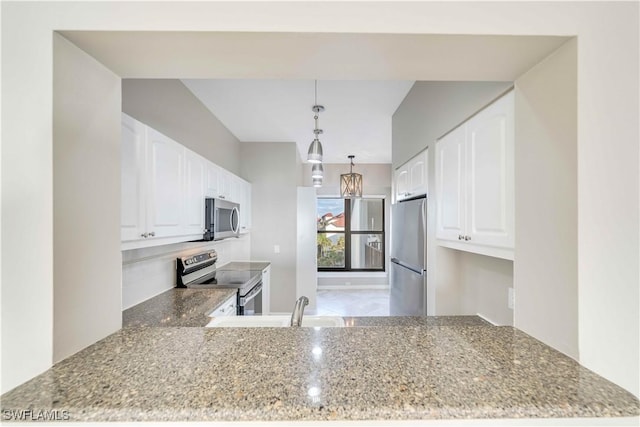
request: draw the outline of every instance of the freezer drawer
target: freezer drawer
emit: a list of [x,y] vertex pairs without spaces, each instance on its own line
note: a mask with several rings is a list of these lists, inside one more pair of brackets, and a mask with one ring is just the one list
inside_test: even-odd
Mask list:
[[390,316],[426,316],[426,270],[419,273],[394,262],[390,262]]

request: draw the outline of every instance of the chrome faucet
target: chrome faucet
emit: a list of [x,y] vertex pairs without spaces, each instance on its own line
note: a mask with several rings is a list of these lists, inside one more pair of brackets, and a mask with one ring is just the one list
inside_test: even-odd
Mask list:
[[309,300],[306,296],[302,296],[298,298],[295,304],[293,312],[291,317],[291,321],[290,326],[301,326],[304,311],[304,307],[309,304]]

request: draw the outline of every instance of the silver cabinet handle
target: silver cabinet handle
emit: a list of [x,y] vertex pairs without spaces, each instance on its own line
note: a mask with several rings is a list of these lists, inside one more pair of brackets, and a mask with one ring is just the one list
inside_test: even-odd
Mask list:
[[225,199],[225,196],[221,195],[219,195],[218,198],[223,199]]
[[458,235],[458,240],[463,240],[464,237],[462,235]]
[[471,237],[469,236],[464,236],[464,240],[467,241],[471,240]]
[[155,232],[150,232],[149,235],[150,237],[154,237],[155,236]]
[[148,233],[143,233],[142,232],[141,237],[146,238],[148,237]]

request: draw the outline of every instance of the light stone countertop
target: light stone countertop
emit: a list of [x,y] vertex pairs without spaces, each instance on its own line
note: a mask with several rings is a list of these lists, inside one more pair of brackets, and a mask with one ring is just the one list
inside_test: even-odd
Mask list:
[[582,367],[573,360],[512,327],[497,327],[467,318],[436,318],[411,326],[381,326],[338,328],[212,328],[190,327],[127,327],[59,363],[41,375],[2,396],[2,409],[67,410],[72,421],[204,421],[399,420],[479,418],[602,417],[636,416],[640,413],[638,400],[624,390]]

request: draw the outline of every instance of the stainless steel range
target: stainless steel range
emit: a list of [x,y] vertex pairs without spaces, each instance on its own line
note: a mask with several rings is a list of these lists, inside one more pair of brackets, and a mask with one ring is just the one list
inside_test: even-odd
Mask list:
[[186,257],[177,258],[176,262],[177,272],[177,287],[197,289],[218,288],[228,288],[237,289],[237,315],[262,314],[262,270],[228,270],[216,268],[217,254],[215,249]]

